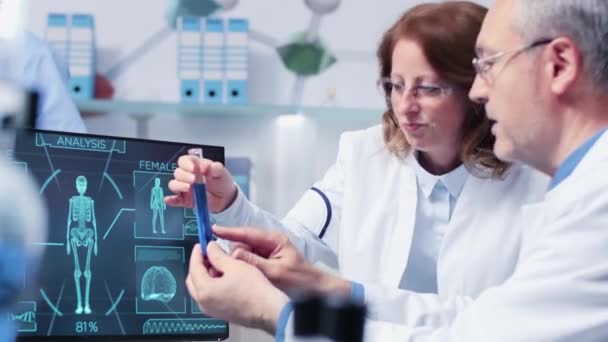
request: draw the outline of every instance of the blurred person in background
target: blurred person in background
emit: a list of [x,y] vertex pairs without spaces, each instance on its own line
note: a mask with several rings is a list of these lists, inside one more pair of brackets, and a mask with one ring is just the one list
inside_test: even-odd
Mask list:
[[0,79],[11,80],[28,90],[38,92],[39,100],[35,122],[37,128],[41,129],[84,133],[86,128],[78,110],[67,89],[68,71],[65,63],[48,44],[29,32],[23,32],[17,45],[16,60],[10,71],[7,67],[0,67]]

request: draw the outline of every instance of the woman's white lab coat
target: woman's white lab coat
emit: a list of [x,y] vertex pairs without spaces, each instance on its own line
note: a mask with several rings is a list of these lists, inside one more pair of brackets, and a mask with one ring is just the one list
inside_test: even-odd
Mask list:
[[341,136],[337,161],[314,187],[304,195],[283,220],[279,220],[245,200],[241,192],[233,205],[225,211],[212,216],[221,225],[245,225],[263,228],[281,228],[288,232],[292,241],[313,262],[320,262],[330,265],[339,264],[339,272],[343,277],[363,284],[371,318],[402,324],[435,326],[443,323],[486,288],[503,283],[512,273],[520,250],[520,208],[523,204],[541,200],[548,183],[548,177],[526,167],[516,166],[510,169],[504,180],[483,179],[468,175],[439,250],[437,270],[438,294],[420,294],[397,289],[408,260],[414,227],[418,192],[413,157],[398,158],[389,152],[383,143],[381,126],[375,126],[365,130],[345,133]]

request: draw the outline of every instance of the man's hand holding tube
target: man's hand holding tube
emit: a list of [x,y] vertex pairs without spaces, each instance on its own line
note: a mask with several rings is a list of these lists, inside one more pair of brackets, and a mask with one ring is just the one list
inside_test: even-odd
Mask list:
[[248,227],[230,228],[214,226],[214,233],[221,238],[235,243],[232,253],[233,257],[256,267],[277,287],[288,294],[295,292],[305,292],[323,294],[333,294],[345,296],[349,295],[351,288],[351,282],[333,276],[316,268],[306,260],[289,240],[285,234],[275,231],[262,230]]
[[295,291],[312,293],[333,294],[348,296],[351,288],[351,282],[332,276],[316,268],[303,257],[290,242],[286,235],[281,233],[251,228],[227,228],[215,226],[214,231],[218,237],[237,243],[231,255],[226,254],[217,243],[211,242],[207,247],[208,258],[203,257],[201,247],[197,244],[192,252],[186,285],[190,294],[196,301],[202,311],[214,317],[250,327],[262,329],[271,334],[275,332],[281,311],[290,300],[282,290],[288,293]]
[[211,316],[246,326],[266,330],[269,334],[274,334],[281,310],[289,301],[288,297],[270,283],[258,269],[225,253],[217,243],[211,242],[207,247],[208,257],[204,258],[199,243],[194,247],[190,258],[189,273],[186,280],[188,291],[198,304],[201,310]]

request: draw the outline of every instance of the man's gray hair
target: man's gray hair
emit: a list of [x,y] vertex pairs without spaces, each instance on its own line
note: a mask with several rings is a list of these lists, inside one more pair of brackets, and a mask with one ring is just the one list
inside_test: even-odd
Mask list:
[[560,36],[566,36],[574,40],[582,54],[584,67],[596,85],[608,88],[608,0],[517,0],[516,28],[522,36],[525,42],[530,44],[539,39],[546,38],[554,38]]

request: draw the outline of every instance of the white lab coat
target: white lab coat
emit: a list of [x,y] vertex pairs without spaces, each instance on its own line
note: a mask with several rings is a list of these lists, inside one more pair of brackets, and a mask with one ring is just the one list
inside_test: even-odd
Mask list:
[[547,193],[543,202],[525,208],[527,218],[523,230],[522,250],[515,273],[502,285],[487,290],[461,312],[451,324],[438,329],[417,328],[369,320],[366,330],[367,341],[516,341],[520,342],[565,341],[608,341],[608,133],[604,133],[567,179]]
[[[547,187],[549,178],[524,166],[514,166],[503,180],[482,179],[469,175],[459,197],[439,251],[437,268],[438,294],[420,294],[398,289],[401,278],[407,264],[414,227],[418,192],[413,157],[398,158],[389,152],[383,143],[381,126],[375,126],[365,130],[345,133],[341,136],[337,161],[314,186],[326,196],[327,202],[315,191],[308,191],[282,221],[256,207],[239,194],[234,204],[224,212],[213,216],[220,225],[245,225],[264,228],[281,228],[288,232],[292,241],[311,261],[334,264],[336,255],[342,277],[364,284],[365,298],[370,310],[370,318],[414,326],[421,325],[438,326],[448,321],[463,307],[485,289],[502,283],[512,274],[520,248],[519,212],[522,205],[540,200]],[[327,224],[323,240],[318,238]]]
[[19,37],[21,42],[17,46],[15,65],[0,65],[0,78],[15,81],[19,85],[31,90],[39,92],[40,98],[36,121],[36,128],[61,131],[84,133],[86,128],[78,110],[71,97],[67,86],[68,70],[65,64],[48,43],[29,32],[23,32]]

